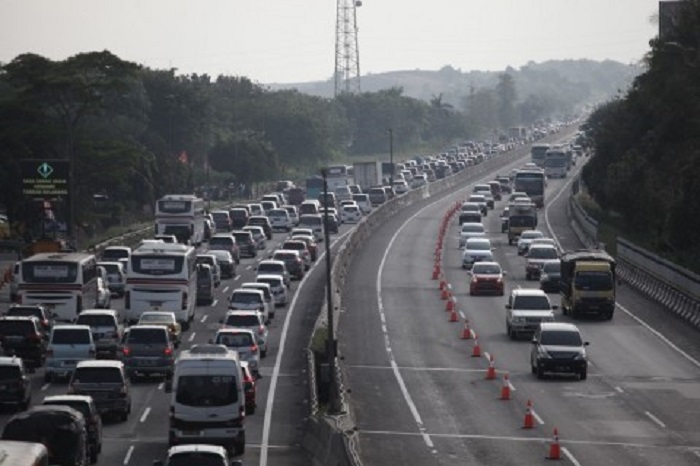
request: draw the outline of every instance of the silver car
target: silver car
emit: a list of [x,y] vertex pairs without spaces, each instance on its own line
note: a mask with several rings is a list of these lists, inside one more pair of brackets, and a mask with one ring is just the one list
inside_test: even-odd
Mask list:
[[262,313],[258,311],[229,310],[222,321],[222,329],[236,328],[249,330],[253,332],[255,336],[260,349],[260,357],[265,358],[269,349],[268,342],[269,331],[264,322]]
[[223,345],[238,352],[239,356],[242,360],[247,361],[253,373],[257,376],[259,375],[260,359],[260,353],[255,334],[252,330],[239,328],[227,328],[218,330],[212,343]]
[[94,359],[96,358],[96,347],[93,339],[91,326],[86,325],[55,325],[52,330],[47,351],[46,365],[44,378],[47,383],[58,377],[70,378],[79,361]]
[[261,274],[256,277],[256,281],[262,283],[266,283],[270,285],[276,306],[285,306],[288,302],[287,286],[285,284],[284,277],[280,275],[270,274]]

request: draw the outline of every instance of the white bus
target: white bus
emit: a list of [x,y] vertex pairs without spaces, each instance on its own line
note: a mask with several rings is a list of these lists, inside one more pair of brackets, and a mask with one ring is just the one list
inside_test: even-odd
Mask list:
[[56,320],[60,321],[71,322],[75,320],[83,309],[95,308],[97,299],[97,282],[98,272],[97,259],[93,254],[81,253],[39,253],[21,261],[19,269],[18,286],[18,301],[24,305],[43,304],[56,314]]
[[568,156],[565,150],[561,149],[551,149],[546,152],[544,163],[544,170],[546,178],[566,178],[569,167]]
[[546,180],[544,171],[540,169],[525,169],[516,171],[514,181],[514,192],[523,192],[527,194],[535,205],[539,208],[543,207],[544,203]]
[[182,244],[155,243],[143,245],[134,250],[128,263],[124,305],[127,320],[131,323],[137,322],[144,311],[162,311],[173,312],[183,328],[187,329],[194,316],[197,278],[196,273],[196,251],[194,247]]
[[170,234],[175,235],[179,242],[196,246],[200,246],[204,238],[204,229],[205,201],[193,195],[188,195],[180,194],[178,195],[167,195],[158,200],[155,207],[155,234]]
[[327,184],[328,192],[334,192],[337,187],[344,186],[348,186],[354,184],[352,172],[352,166],[346,165],[335,165],[327,167],[326,172]]

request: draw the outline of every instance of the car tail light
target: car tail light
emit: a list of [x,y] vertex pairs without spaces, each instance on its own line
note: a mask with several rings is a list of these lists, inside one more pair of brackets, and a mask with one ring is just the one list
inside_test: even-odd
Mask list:
[[127,357],[130,356],[130,352],[131,352],[130,348],[125,346],[125,347],[122,348],[122,351],[123,355]]
[[188,298],[188,294],[187,292],[183,292],[182,297],[182,304],[181,306],[182,310],[186,310],[187,308]]
[[39,341],[41,340],[41,336],[37,333],[31,333],[27,335],[26,338],[31,341]]
[[75,394],[75,388],[73,384],[72,383],[68,385],[67,392],[69,394]]
[[45,319],[41,321],[41,325],[44,327],[48,327],[49,323],[49,321]]
[[262,325],[260,325],[258,330],[258,334],[262,336],[263,334],[264,336],[264,333],[265,327]]
[[126,291],[124,295],[124,306],[126,310],[130,309],[130,291]]
[[122,397],[126,397],[127,393],[127,389],[125,384],[124,386],[121,387],[120,392],[120,396]]
[[164,355],[167,356],[172,356],[173,352],[172,348],[168,347],[167,346],[164,350]]
[[256,354],[258,351],[258,346],[256,345],[252,345],[250,348],[251,352],[254,354]]

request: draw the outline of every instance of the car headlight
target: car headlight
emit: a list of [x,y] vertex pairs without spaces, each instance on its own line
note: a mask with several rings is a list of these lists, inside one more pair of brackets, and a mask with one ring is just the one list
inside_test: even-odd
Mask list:
[[525,322],[525,318],[520,316],[514,316],[512,320],[513,323],[523,323]]
[[551,359],[551,355],[542,347],[541,346],[538,350],[538,353],[539,357],[546,359]]
[[585,360],[585,353],[581,352],[574,357],[574,360]]

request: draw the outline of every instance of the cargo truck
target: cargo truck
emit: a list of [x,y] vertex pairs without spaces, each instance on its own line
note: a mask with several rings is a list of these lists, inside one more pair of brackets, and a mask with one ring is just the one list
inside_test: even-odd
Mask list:
[[508,211],[507,232],[509,245],[515,244],[523,231],[535,229],[538,223],[537,212],[537,206],[533,203],[511,203],[508,207]]
[[561,258],[561,278],[560,282],[561,298],[561,306],[564,315],[569,315],[576,319],[584,314],[597,314],[601,317],[608,320],[612,319],[615,307],[615,275],[616,261],[603,250],[577,250],[564,253]]
[[370,188],[383,185],[382,178],[382,162],[376,161],[372,161],[370,162],[355,162],[353,165],[353,174],[355,183],[361,187],[363,193],[368,193]]

